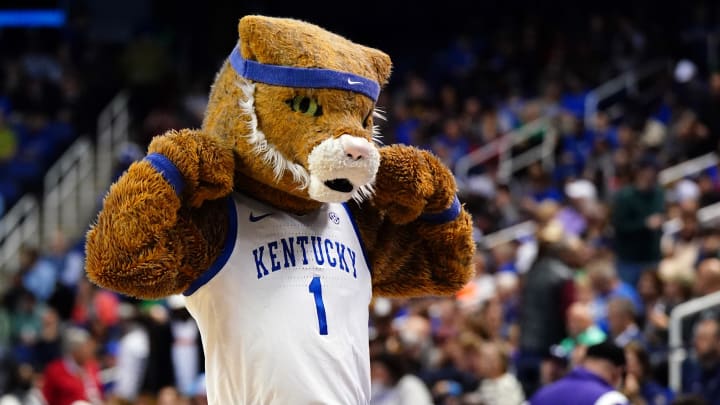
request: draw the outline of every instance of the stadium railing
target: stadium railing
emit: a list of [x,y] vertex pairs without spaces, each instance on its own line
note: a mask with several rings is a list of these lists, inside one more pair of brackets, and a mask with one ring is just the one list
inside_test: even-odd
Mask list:
[[718,165],[720,160],[715,152],[711,152],[704,155],[683,162],[662,170],[658,174],[658,178],[661,184],[666,185],[681,179],[687,176],[691,176],[699,173],[711,167]]
[[[454,170],[460,190],[467,189],[471,170],[493,158],[498,157],[497,179],[501,182],[508,182],[513,174],[525,168],[538,161],[542,161],[544,168],[548,170],[554,166],[554,156],[553,152],[557,141],[557,130],[550,117],[543,117],[526,124],[486,144],[474,151],[460,158],[455,165]],[[513,156],[514,147],[527,142],[533,137],[542,135],[541,143]]]
[[598,111],[601,110],[608,112],[609,117],[612,121],[618,118],[622,115],[621,103],[627,96],[637,96],[642,94],[643,98],[650,98],[658,96],[657,92],[649,89],[641,89],[641,82],[657,74],[661,74],[668,71],[671,65],[669,60],[655,60],[647,63],[634,69],[630,69],[600,85],[589,92],[585,98],[584,118],[586,127],[593,128],[593,121]]
[[669,344],[670,348],[669,365],[669,384],[671,389],[675,392],[681,392],[682,378],[682,363],[687,357],[687,351],[682,337],[683,329],[682,322],[686,318],[709,308],[715,307],[720,305],[720,292],[716,292],[705,296],[694,299],[678,305],[671,311],[669,325]]
[[[668,187],[673,183],[685,177],[694,175],[703,171],[720,163],[720,158],[713,152],[707,154],[678,164],[668,168],[664,169],[658,173],[658,182],[663,187]],[[531,220],[522,222],[483,236],[482,247],[491,248],[508,242],[526,237],[532,236],[536,229],[535,221]],[[697,213],[698,219],[701,224],[706,224],[720,217],[720,203],[716,203],[700,208]],[[663,226],[663,233],[668,234],[674,233],[679,230],[681,225],[679,220],[675,219],[666,222]]]
[[10,271],[16,269],[19,264],[19,251],[24,244],[29,244],[37,246],[40,242],[40,215],[39,204],[36,198],[29,194],[25,194],[0,220],[0,285],[8,285],[4,280],[8,276]]
[[[485,249],[491,249],[502,244],[533,236],[537,228],[537,226],[534,220],[528,220],[523,222],[519,223],[483,236],[479,246]],[[697,217],[700,224],[707,226],[720,218],[720,202],[700,208],[697,212]],[[665,222],[662,227],[664,235],[671,235],[676,233],[680,230],[682,225],[679,219],[672,219]]]
[[60,230],[69,238],[74,239],[80,237],[86,231],[89,220],[96,210],[99,200],[109,185],[117,152],[125,145],[129,138],[129,125],[128,98],[125,93],[119,93],[100,114],[98,121],[98,139],[95,147],[87,137],[80,137],[58,160],[49,170],[44,177],[44,191],[41,204],[31,195],[24,195],[0,220],[0,276],[7,276],[9,272],[17,270],[19,263],[19,252],[24,243],[40,248],[50,235],[56,230]]
[[103,194],[107,188],[112,177],[113,165],[115,161],[116,153],[129,139],[129,132],[130,116],[128,106],[128,95],[124,92],[120,92],[108,105],[101,113],[98,120],[98,137],[96,149],[96,175],[95,191],[99,194]]
[[59,229],[67,236],[74,239],[80,235],[87,227],[88,220],[95,204],[97,194],[95,190],[95,166],[93,162],[94,148],[90,140],[85,137],[81,137],[74,143],[68,149],[48,171],[44,179],[44,195],[42,207],[42,234],[46,236]]

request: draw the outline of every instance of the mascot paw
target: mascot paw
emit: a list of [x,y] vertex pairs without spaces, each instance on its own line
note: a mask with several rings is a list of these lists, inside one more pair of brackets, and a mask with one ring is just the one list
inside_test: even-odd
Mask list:
[[197,130],[182,129],[178,131],[172,130],[161,136],[155,137],[149,147],[149,153],[158,153],[165,156],[177,167],[183,178],[183,200],[188,206],[197,208],[205,201],[220,198],[229,194],[233,190],[234,170],[234,157],[231,147],[224,145],[219,139],[207,135]]
[[375,183],[375,195],[373,199],[375,206],[384,211],[389,220],[397,224],[404,224],[414,221],[422,215],[429,215],[442,212],[453,204],[456,190],[455,182],[451,171],[436,157],[430,153],[413,147],[398,145],[393,145],[380,148],[381,160]]

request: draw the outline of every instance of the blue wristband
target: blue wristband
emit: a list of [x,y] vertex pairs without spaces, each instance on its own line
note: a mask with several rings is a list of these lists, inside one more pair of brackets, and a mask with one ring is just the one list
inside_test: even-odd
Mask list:
[[453,221],[455,219],[458,217],[461,211],[461,205],[456,194],[450,207],[441,212],[432,214],[424,214],[420,216],[420,219],[426,222],[437,224],[441,224]]
[[156,169],[171,186],[179,197],[181,195],[185,185],[182,175],[176,166],[164,155],[157,153],[152,153],[147,155],[144,160],[148,162],[152,167]]

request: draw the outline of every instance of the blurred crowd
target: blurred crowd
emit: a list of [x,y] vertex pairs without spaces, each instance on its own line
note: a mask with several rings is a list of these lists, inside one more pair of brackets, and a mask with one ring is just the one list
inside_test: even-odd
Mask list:
[[51,166],[76,139],[82,136],[94,139],[97,119],[101,110],[118,90],[120,84],[114,58],[107,56],[117,52],[113,47],[91,41],[86,28],[87,21],[80,15],[71,14],[62,30],[51,28],[16,29],[3,27],[0,31],[0,109],[0,218],[24,193],[42,194],[44,176]]
[[[505,178],[498,173],[502,157],[494,155],[458,175],[462,201],[473,216],[477,246],[474,279],[453,298],[374,299],[370,308],[372,405],[414,404],[519,405],[555,382],[594,375],[635,404],[720,404],[720,307],[706,310],[683,322],[682,338],[689,355],[682,367],[682,390],[668,389],[669,314],[679,303],[720,291],[720,230],[712,215],[698,216],[699,210],[720,202],[720,171],[713,165],[671,182],[660,181],[661,170],[718,149],[720,133],[720,66],[703,66],[704,59],[693,53],[683,60],[659,52],[663,45],[641,24],[628,17],[594,15],[573,36],[535,23],[519,27],[509,22],[492,37],[462,37],[432,55],[425,69],[398,62],[391,84],[378,101],[388,119],[379,123],[386,143],[403,143],[431,150],[453,169],[461,158],[483,146],[517,134],[516,130],[538,119],[547,119],[558,132],[551,166],[539,160]],[[145,302],[93,287],[84,276],[83,240],[71,240],[57,231],[45,249],[25,245],[18,270],[2,291],[0,314],[0,404],[142,404],[205,404],[203,353],[199,333],[180,296]],[[9,202],[38,183],[45,169],[78,134],[93,128],[79,113],[89,102],[77,94],[93,93],[98,85],[76,73],[106,55],[72,35],[55,45],[37,48],[43,41],[29,41],[3,57],[4,84],[0,99],[0,194]],[[143,28],[129,43],[109,51],[117,55],[113,69],[131,93],[134,145],[118,156],[116,176],[139,157],[152,136],[169,129],[200,126],[212,71],[180,85],[172,70],[170,48],[161,36]],[[668,63],[641,94],[622,96],[616,110],[585,111],[588,91],[623,72],[660,57]],[[486,236],[529,220],[534,229],[499,241]],[[515,145],[511,157],[542,143],[549,134],[540,131]],[[683,34],[693,50],[705,24]]]
[[26,192],[38,192],[45,172],[77,136],[73,121],[73,109],[78,97],[79,89],[76,69],[69,47],[61,47],[53,54],[47,54],[48,49],[43,48],[41,38],[32,38],[22,54],[4,55],[2,68],[3,76],[0,97],[0,215]]

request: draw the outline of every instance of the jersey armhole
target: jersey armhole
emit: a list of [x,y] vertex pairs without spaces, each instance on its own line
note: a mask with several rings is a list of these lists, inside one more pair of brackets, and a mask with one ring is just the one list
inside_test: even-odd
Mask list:
[[357,224],[353,214],[347,202],[343,202],[342,205],[345,209],[350,220],[354,230],[363,254],[363,256],[368,267],[371,276],[373,272],[372,269],[372,265],[368,258],[368,254]]
[[194,281],[183,293],[184,296],[190,296],[200,288],[207,283],[222,269],[229,259],[234,249],[237,235],[238,221],[234,198],[231,195],[227,197],[228,204],[229,224],[224,245],[220,254],[213,264]]

